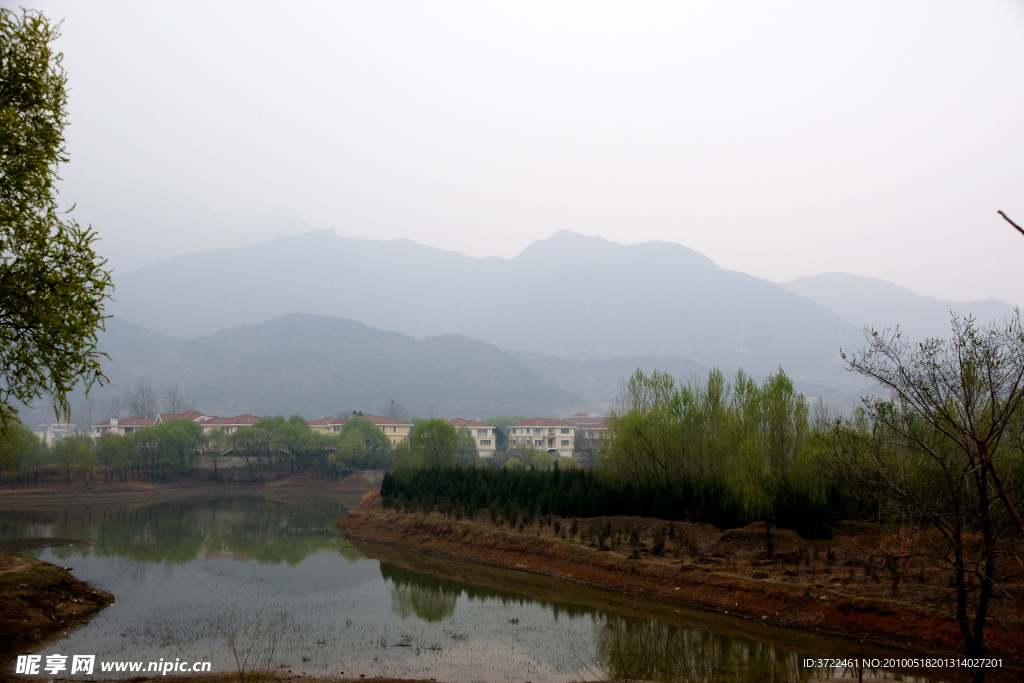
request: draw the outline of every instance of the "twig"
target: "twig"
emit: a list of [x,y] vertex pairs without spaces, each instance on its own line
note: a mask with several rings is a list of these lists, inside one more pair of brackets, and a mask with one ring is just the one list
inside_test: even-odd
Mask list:
[[1012,220],[1002,211],[998,211],[999,215],[1000,215],[1023,235],[1024,235],[1024,228],[1018,225]]

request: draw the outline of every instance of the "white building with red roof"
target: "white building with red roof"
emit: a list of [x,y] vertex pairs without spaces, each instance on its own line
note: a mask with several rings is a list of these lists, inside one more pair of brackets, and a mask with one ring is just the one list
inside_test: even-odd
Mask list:
[[490,457],[494,455],[496,449],[497,435],[497,429],[495,426],[462,418],[454,418],[446,421],[446,423],[453,426],[457,429],[467,429],[476,442],[478,453],[480,457]]
[[219,417],[215,416],[207,417],[201,424],[204,433],[209,433],[217,430],[228,436],[240,428],[253,426],[260,421],[260,417],[249,414],[243,414],[235,417]]
[[402,420],[383,416],[367,415],[360,416],[356,415],[352,417],[371,420],[375,426],[381,429],[394,447],[403,441],[410,441],[412,431],[414,424]]
[[94,425],[94,434],[98,437],[108,435],[124,435],[154,424],[155,420],[147,418],[133,416],[125,418],[112,418]]
[[575,433],[575,426],[570,423],[548,418],[533,418],[510,426],[508,432],[508,445],[510,449],[529,447],[537,448],[564,457],[571,457],[574,449]]
[[313,431],[328,434],[339,434],[345,422],[353,417],[369,420],[385,434],[392,446],[396,446],[403,441],[408,441],[411,437],[413,424],[402,420],[383,416],[367,415],[354,415],[344,418],[322,417],[308,422]]
[[155,424],[164,424],[173,420],[182,419],[188,419],[194,422],[201,423],[210,418],[197,411],[192,410],[179,414],[162,413],[157,415],[155,420]]
[[324,416],[308,422],[312,431],[327,434],[338,434],[345,420],[340,418]]

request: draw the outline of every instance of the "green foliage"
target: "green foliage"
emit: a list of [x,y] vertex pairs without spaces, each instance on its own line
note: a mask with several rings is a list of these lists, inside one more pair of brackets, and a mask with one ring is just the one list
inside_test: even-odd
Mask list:
[[45,461],[45,447],[33,432],[27,427],[19,422],[14,422],[4,427],[0,425],[0,465],[7,474],[8,478],[12,479],[22,471],[36,471]]
[[806,402],[781,370],[759,386],[741,372],[730,386],[716,369],[703,386],[696,382],[680,385],[669,375],[637,373],[625,383],[619,409],[607,418],[616,438],[596,470],[579,470],[539,449],[522,449],[500,469],[466,470],[450,466],[386,474],[381,491],[385,504],[427,510],[444,506],[465,510],[470,517],[482,509],[511,523],[514,511],[575,517],[626,515],[709,522],[726,529],[761,519],[809,534],[827,535],[835,521],[845,513],[839,490],[818,480],[819,442],[811,437]]
[[416,428],[412,438],[412,449],[417,453],[424,468],[436,469],[450,467],[455,464],[455,456],[459,446],[459,440],[457,431],[454,426],[447,424],[443,419],[432,419],[424,422]]
[[488,418],[485,423],[495,426],[497,430],[495,445],[497,451],[503,452],[507,450],[508,438],[508,429],[513,424],[517,424],[526,420],[527,416],[519,414],[511,416],[496,416]]
[[368,418],[362,418],[354,415],[345,421],[340,434],[337,448],[330,457],[330,464],[337,469],[376,469],[390,467],[394,462],[394,452],[389,440],[380,429]]
[[673,377],[656,371],[649,376],[639,371],[625,383],[618,407],[606,419],[615,436],[608,453],[599,460],[599,468],[614,480],[641,490],[663,489],[691,491],[691,515],[701,519],[717,518],[726,507],[737,521],[764,520],[770,525],[777,522],[807,528],[807,513],[815,512],[818,524],[834,519],[827,511],[826,500],[838,501],[838,491],[829,491],[818,478],[818,444],[810,435],[807,402],[781,369],[759,386],[740,370],[732,384],[726,383],[721,372],[715,368],[704,385],[695,380],[681,385]]
[[105,380],[99,361],[105,356],[96,347],[97,331],[103,329],[103,306],[113,287],[105,263],[93,250],[96,233],[64,217],[57,207],[55,183],[59,165],[68,161],[64,137],[67,97],[66,78],[60,53],[54,53],[50,45],[60,34],[39,11],[0,9],[0,424],[7,425],[18,415],[13,401],[28,403],[46,394],[51,396],[58,417],[71,418],[67,395],[81,379],[87,389]]
[[456,462],[463,467],[471,466],[475,466],[479,458],[479,451],[474,437],[468,428],[462,427],[457,430],[457,436],[458,440],[455,455]]

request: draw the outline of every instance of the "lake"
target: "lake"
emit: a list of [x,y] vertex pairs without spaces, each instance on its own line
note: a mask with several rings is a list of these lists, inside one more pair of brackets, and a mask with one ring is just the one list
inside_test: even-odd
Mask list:
[[[311,498],[298,503],[236,497],[197,501],[0,511],[0,538],[48,536],[87,539],[97,544],[50,548],[20,553],[70,568],[75,576],[115,595],[117,601],[82,628],[40,652],[44,654],[95,654],[97,663],[122,661],[210,661],[213,670],[234,670],[243,659],[309,675],[432,678],[443,681],[575,681],[613,678],[697,682],[807,681],[828,672],[802,666],[804,658],[855,656],[857,643],[769,627],[746,620],[655,603],[526,574],[449,561],[341,539],[334,524],[355,501]],[[871,675],[892,679],[929,681],[946,679],[915,676],[878,670]]]

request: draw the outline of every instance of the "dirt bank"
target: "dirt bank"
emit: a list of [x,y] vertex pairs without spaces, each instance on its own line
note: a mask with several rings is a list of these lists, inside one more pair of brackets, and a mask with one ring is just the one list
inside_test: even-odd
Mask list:
[[[0,662],[6,670],[17,655],[32,652],[82,626],[100,611],[114,602],[113,596],[75,578],[67,569],[34,559],[0,553]],[[22,546],[29,547],[44,547],[48,545],[64,545],[75,542],[68,539],[18,539]]]
[[[695,563],[689,559],[655,558],[633,551],[631,557],[532,532],[520,533],[483,524],[384,510],[378,494],[370,494],[337,525],[346,538],[372,542],[436,556],[535,573],[626,594],[756,620],[763,623],[850,638],[926,653],[949,653],[959,649],[959,626],[940,611],[902,600],[852,594],[854,584],[832,583],[824,576],[818,583],[786,579],[786,570],[769,573],[761,567],[730,565],[728,560],[720,566]],[[1005,621],[1002,629],[993,624],[985,635],[988,652],[1019,664],[1024,647],[1024,628],[1019,620]],[[744,530],[722,533],[692,526],[733,546],[743,541]],[[679,533],[689,532],[682,524]]]

